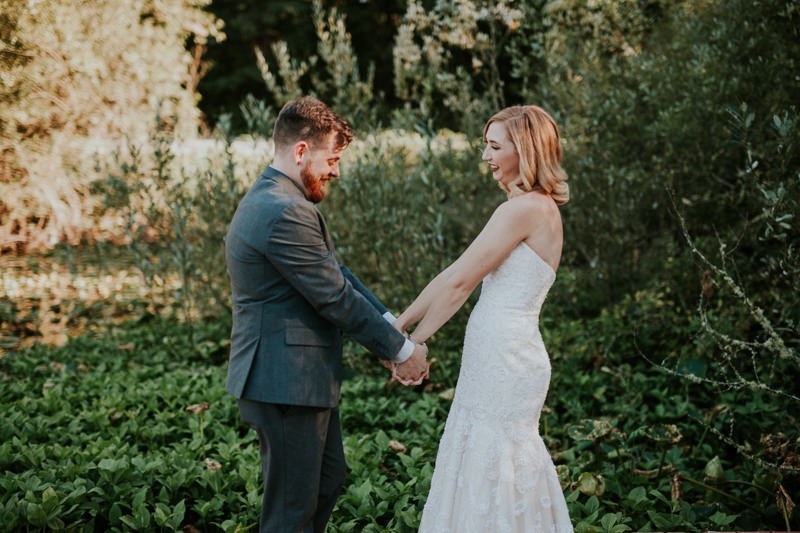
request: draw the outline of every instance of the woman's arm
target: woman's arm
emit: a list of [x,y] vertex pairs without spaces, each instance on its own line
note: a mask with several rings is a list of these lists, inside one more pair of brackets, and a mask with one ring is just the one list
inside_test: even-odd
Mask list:
[[430,282],[426,286],[423,290],[407,309],[400,315],[394,323],[394,326],[401,331],[405,331],[411,326],[419,322],[428,310],[436,293],[441,291],[441,286],[448,275],[449,266],[439,274]]
[[531,230],[532,212],[525,203],[516,201],[506,201],[498,207],[481,232],[460,257],[432,280],[409,307],[401,315],[395,324],[400,329],[404,330],[419,321],[418,325],[411,335],[412,340],[418,343],[424,342],[448,321],[464,303],[481,280],[489,273],[496,269],[518,244],[527,237]]

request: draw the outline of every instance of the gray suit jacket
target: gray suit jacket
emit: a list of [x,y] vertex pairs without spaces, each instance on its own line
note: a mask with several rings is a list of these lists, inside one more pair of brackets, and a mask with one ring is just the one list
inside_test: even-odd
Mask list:
[[324,218],[314,204],[306,199],[301,185],[269,166],[241,201],[232,220],[226,239],[226,261],[232,289],[233,318],[230,357],[226,390],[236,397],[271,403],[331,407],[338,405],[342,362],[342,332],[348,334],[372,352],[389,360],[398,353],[405,338],[381,316],[387,310],[351,272],[338,263]]

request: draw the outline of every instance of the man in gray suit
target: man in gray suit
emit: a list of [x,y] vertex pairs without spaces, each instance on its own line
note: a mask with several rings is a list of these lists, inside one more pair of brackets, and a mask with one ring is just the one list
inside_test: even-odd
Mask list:
[[226,237],[226,260],[232,287],[233,320],[227,390],[237,398],[242,419],[258,432],[265,488],[260,519],[260,532],[323,532],[343,484],[346,471],[338,411],[342,362],[342,333],[346,333],[382,359],[402,383],[419,383],[428,376],[427,347],[414,344],[392,326],[393,317],[350,271],[338,263],[325,220],[315,205],[327,196],[329,181],[339,176],[339,159],[354,136],[348,125],[325,104],[310,96],[286,103],[277,119],[273,136],[275,151],[274,163],[266,169],[239,204]]

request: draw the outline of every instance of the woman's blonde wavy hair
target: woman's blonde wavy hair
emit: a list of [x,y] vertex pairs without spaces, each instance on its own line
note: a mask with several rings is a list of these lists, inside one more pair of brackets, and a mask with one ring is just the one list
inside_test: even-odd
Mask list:
[[485,142],[487,129],[493,122],[504,123],[507,133],[519,156],[519,178],[509,186],[500,185],[509,195],[513,196],[534,190],[538,190],[550,195],[558,205],[565,204],[569,199],[568,176],[561,166],[562,150],[557,125],[547,112],[535,105],[511,106],[500,111],[491,117],[484,128],[483,137]]

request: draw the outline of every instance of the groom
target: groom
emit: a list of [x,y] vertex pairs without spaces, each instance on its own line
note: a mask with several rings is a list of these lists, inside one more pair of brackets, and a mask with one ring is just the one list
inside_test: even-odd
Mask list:
[[427,375],[427,348],[409,341],[389,323],[395,319],[349,270],[338,263],[325,220],[315,204],[327,197],[329,181],[339,176],[339,158],[354,136],[349,126],[324,103],[309,96],[285,104],[277,119],[273,136],[276,157],[243,198],[234,214],[226,239],[226,260],[232,288],[233,319],[227,389],[238,401],[241,418],[258,432],[265,488],[260,519],[260,532],[323,532],[345,478],[346,469],[338,412],[342,359],[342,332],[347,334],[384,360],[385,365],[396,364],[396,377],[403,382],[421,381]]

